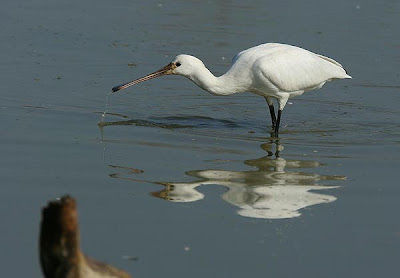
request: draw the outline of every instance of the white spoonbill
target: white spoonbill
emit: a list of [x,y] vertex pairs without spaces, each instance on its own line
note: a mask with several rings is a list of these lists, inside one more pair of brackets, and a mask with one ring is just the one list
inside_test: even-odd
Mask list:
[[[201,88],[215,95],[229,95],[241,92],[250,92],[264,97],[268,104],[272,121],[272,127],[277,137],[282,112],[289,98],[300,95],[307,91],[321,88],[326,82],[330,80],[351,78],[340,64],[332,59],[295,46],[276,43],[267,43],[250,48],[239,53],[233,58],[231,67],[223,76],[216,77],[207,69],[201,60],[193,56],[183,54],[177,55],[171,63],[155,72],[127,83],[112,88],[113,93],[150,79],[165,75],[181,75],[188,78]],[[278,100],[278,112],[276,117],[274,108],[273,99]]]

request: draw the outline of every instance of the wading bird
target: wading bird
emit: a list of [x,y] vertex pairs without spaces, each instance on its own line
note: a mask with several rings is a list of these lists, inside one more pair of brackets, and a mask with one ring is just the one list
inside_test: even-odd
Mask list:
[[[275,136],[278,136],[281,114],[289,98],[300,95],[307,91],[321,88],[328,81],[351,78],[340,64],[332,59],[295,46],[276,43],[267,43],[250,48],[239,53],[233,58],[231,67],[226,73],[219,77],[214,76],[205,66],[201,60],[195,57],[183,54],[176,56],[174,60],[166,66],[153,73],[127,83],[112,88],[113,93],[150,79],[165,75],[181,75],[188,78],[201,88],[215,95],[229,95],[241,92],[250,92],[264,97],[268,104],[272,121],[272,126]],[[278,101],[278,112],[275,116],[273,98]]]

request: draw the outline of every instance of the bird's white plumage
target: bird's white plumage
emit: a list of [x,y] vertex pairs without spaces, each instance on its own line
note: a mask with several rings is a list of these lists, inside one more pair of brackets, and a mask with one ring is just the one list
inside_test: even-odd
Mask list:
[[174,73],[186,76],[202,88],[216,95],[226,95],[244,91],[248,91],[266,97],[270,97],[280,99],[286,99],[285,104],[288,97],[299,95],[306,91],[320,88],[328,81],[335,79],[351,78],[339,63],[330,58],[310,52],[310,51],[297,47],[278,43],[266,43],[243,51],[237,54],[233,59],[231,68],[223,75],[219,77],[212,75],[200,60],[190,55],[178,55],[174,60],[175,63],[180,62],[183,67],[175,69]]
[[[235,72],[241,72],[244,78],[252,77],[252,83],[249,91],[266,96],[277,96],[278,92],[285,93],[298,93],[311,90],[321,87],[326,82],[335,79],[350,78],[340,64],[332,59],[311,52],[298,47],[283,44],[271,43],[260,45],[238,53],[233,60],[233,64],[227,74],[240,75]],[[245,68],[248,72],[244,74]]]

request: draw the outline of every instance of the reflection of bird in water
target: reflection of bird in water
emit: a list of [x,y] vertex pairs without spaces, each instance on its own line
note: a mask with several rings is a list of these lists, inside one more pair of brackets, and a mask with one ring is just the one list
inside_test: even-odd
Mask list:
[[[337,186],[326,186],[317,184],[318,181],[325,180],[342,180],[346,178],[342,176],[329,176],[309,173],[298,171],[284,171],[290,169],[312,168],[321,167],[320,163],[314,161],[286,160],[278,156],[274,158],[273,154],[270,150],[271,144],[263,144],[262,147],[268,151],[268,155],[259,159],[249,160],[245,161],[245,164],[259,168],[255,171],[242,171],[208,170],[188,171],[187,175],[201,179],[198,181],[183,183],[160,183],[166,187],[163,191],[153,193],[151,195],[175,202],[192,202],[204,198],[204,195],[197,191],[195,188],[201,185],[221,185],[229,189],[221,196],[224,200],[240,208],[238,214],[244,216],[258,218],[276,219],[285,218],[290,218],[300,216],[299,210],[306,207],[318,204],[336,201],[336,197],[328,195],[310,192],[312,190],[324,190],[337,188]],[[277,150],[275,154],[276,156],[283,147],[277,143]]]
[[193,202],[204,198],[204,194],[198,192],[195,188],[204,184],[192,183],[158,183],[166,187],[165,189],[159,192],[152,192],[151,195],[155,197],[161,198],[169,201],[176,202]]
[[256,186],[248,190],[248,187],[244,192],[242,187],[238,186],[238,188],[230,187],[228,192],[222,196],[224,200],[236,206],[240,207],[238,214],[243,216],[255,218],[280,219],[297,217],[301,215],[299,211],[300,209],[317,204],[328,203],[335,201],[336,197],[328,195],[309,192],[311,190],[320,190],[338,188],[335,186],[322,186],[312,185],[308,186],[288,185],[283,186]]
[[80,247],[78,220],[76,204],[75,200],[67,195],[58,200],[50,202],[42,211],[42,218],[40,236],[40,261],[43,273],[46,278],[129,278],[130,275],[109,265],[94,260],[86,256],[81,252]]
[[[326,82],[338,79],[351,78],[339,63],[330,58],[316,54],[298,47],[275,43],[266,43],[243,51],[234,56],[231,68],[223,76],[215,77],[198,58],[188,55],[179,55],[168,65],[153,73],[125,84],[114,87],[111,91],[115,92],[144,81],[164,75],[181,75],[188,78],[201,88],[215,95],[229,95],[241,92],[249,92],[265,97],[269,107],[274,131],[277,137],[279,129],[281,114],[289,98],[300,95],[307,91],[321,88]],[[273,102],[275,98],[278,103],[278,112],[276,117]]]

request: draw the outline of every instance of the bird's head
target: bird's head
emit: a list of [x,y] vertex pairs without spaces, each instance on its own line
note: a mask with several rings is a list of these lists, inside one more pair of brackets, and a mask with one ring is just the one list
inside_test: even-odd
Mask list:
[[125,88],[154,78],[165,75],[181,75],[190,78],[193,76],[197,69],[204,66],[203,62],[199,59],[193,56],[184,54],[180,54],[173,59],[172,62],[160,69],[155,72],[121,85],[115,86],[112,90],[114,93]]
[[172,72],[172,74],[175,74],[184,76],[189,78],[196,73],[199,68],[205,67],[202,61],[199,59],[193,56],[184,54],[179,54],[181,55],[176,56],[174,60],[170,63],[176,66],[175,67]]

